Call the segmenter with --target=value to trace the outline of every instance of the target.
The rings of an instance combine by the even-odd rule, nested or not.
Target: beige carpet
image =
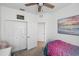
[[[34,48],[30,50],[25,50],[16,52],[15,55],[16,56],[44,56],[43,53],[43,49],[41,48]]]
[[[29,50],[25,50],[19,51],[15,53],[15,56],[44,56],[43,53],[43,45],[41,43],[43,42],[38,42],[37,47]]]

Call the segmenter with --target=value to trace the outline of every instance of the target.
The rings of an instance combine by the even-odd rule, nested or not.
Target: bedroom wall
[[[46,22],[46,40],[47,42],[52,40],[59,39],[63,40],[76,45],[79,45],[78,42],[79,44],[79,39],[78,41],[79,37],[79,36],[70,35],[64,34],[58,34],[57,31],[57,20],[63,18],[75,15],[78,15],[79,13],[78,9],[79,11],[78,5],[79,7],[79,5],[79,4],[72,4],[59,10],[55,12],[48,13],[44,13],[42,18],[40,17],[38,16],[40,15],[36,15],[26,12],[26,13],[21,11],[10,8],[4,7],[2,7],[2,11],[3,11],[2,17],[3,19],[2,20],[6,19],[4,20],[10,20],[8,19],[13,20],[11,19],[16,20],[16,16],[14,16],[18,13],[25,15],[26,17],[25,16],[26,21],[30,22],[27,24],[29,25],[28,30],[29,28],[28,32],[29,32],[28,36],[33,35],[32,32],[34,33],[35,31],[36,35],[35,33],[33,37],[36,38],[35,41],[30,39],[29,41],[28,39],[29,48],[32,48],[34,44],[32,42],[36,43],[35,42],[37,41],[37,23],[42,22]],[[8,40],[8,39],[5,38],[3,34],[1,37],[3,37],[0,39],[5,40],[5,39]],[[12,40],[11,43],[13,42]]]
[[[51,29],[51,34],[55,36],[52,36],[51,40],[59,39],[70,43],[76,45],[78,45],[79,47],[79,36],[72,35],[62,34],[57,33],[57,20],[63,18],[69,17],[70,16],[79,15],[79,7],[78,9],[79,4],[76,3],[75,5],[74,3],[70,5],[59,10],[51,14],[54,15],[52,17],[52,21],[51,19],[52,23],[51,27],[52,31]],[[48,41],[50,41],[49,39]],[[54,22],[55,22],[55,23],[54,24]],[[52,25],[53,25],[53,26],[52,27]]]
[[[0,7],[0,41],[1,39],[1,5]]]
[[[15,42],[13,38],[12,40],[9,38],[13,36],[11,34],[10,37],[6,37],[7,33],[4,32],[7,31],[9,31],[10,28],[9,28],[6,30],[5,30],[6,26],[5,28],[6,24],[5,22],[7,22],[7,20],[17,20],[16,17],[17,14],[20,14],[25,16],[25,21],[29,22],[28,23],[28,36],[32,37],[30,38],[28,38],[28,43],[27,41],[28,47],[28,49],[32,49],[31,48],[36,46],[37,43],[36,42],[38,38],[37,37],[37,32],[38,34],[37,29],[37,24],[40,22],[45,22],[46,24],[46,39],[50,39],[51,35],[50,36],[51,32],[51,31],[50,27],[51,29],[50,25],[52,25],[50,23],[52,18],[51,14],[44,14],[42,18],[40,17],[39,16],[39,15],[32,14],[27,12],[23,12],[19,10],[14,9],[2,6],[1,8],[2,12],[1,10],[2,14],[1,15],[2,18],[1,21],[2,19],[1,24],[1,39],[4,40],[8,41],[10,44],[15,46],[19,43],[17,42],[16,44],[16,40]],[[17,51],[17,49],[13,49],[13,51]],[[34,38],[34,39],[33,40],[33,38]],[[13,42],[14,42],[14,43],[13,44]]]
[[[36,16],[38,17],[38,22],[45,22],[46,23],[46,27],[45,28],[46,28],[46,33],[45,33],[46,35],[45,35],[45,38],[46,38],[45,41],[46,41],[46,44],[49,40],[54,39],[56,36],[54,33],[56,33],[56,30],[55,30],[56,26],[55,26],[56,25],[56,20],[53,19],[53,14],[52,13],[43,13],[43,17],[39,17],[39,15]],[[52,34],[53,33],[53,34]]]
[[[43,14],[43,17],[41,17],[38,15],[37,14],[38,20],[38,24],[40,22],[44,22],[45,24],[45,40],[49,39],[50,37],[50,33],[51,33],[49,28],[50,28],[51,17],[50,19],[51,15],[49,14]]]
[[[11,34],[10,37],[5,36],[8,34],[4,32],[7,31],[9,31],[10,28],[9,27],[6,31],[5,28],[6,30],[6,24],[7,20],[17,20],[16,17],[17,14],[20,14],[25,16],[25,21],[29,22],[28,23],[28,36],[30,36],[30,38],[28,38],[27,42],[28,40],[27,45],[28,43],[27,47],[28,45],[28,49],[30,49],[34,47],[36,47],[37,42],[36,44],[37,39],[37,35],[36,37],[37,33],[36,29],[37,31],[37,25],[36,27],[37,21],[36,22],[37,18],[38,17],[34,17],[36,16],[30,13],[26,12],[25,12],[18,10],[6,7],[2,6],[1,8],[2,12],[1,10],[2,14],[1,15],[2,18],[1,21],[2,19],[1,24],[1,40],[3,40],[8,41],[11,45],[16,46],[18,45],[18,41],[17,43],[16,40],[12,39],[9,38],[13,36]],[[17,51],[18,49],[19,48],[14,48],[13,51]],[[16,27],[17,27],[17,26],[16,25]]]
[[[53,37],[51,36],[55,37],[55,35],[50,35],[52,34],[51,30],[52,32],[51,25],[53,26],[55,25],[52,25],[52,15],[48,13],[44,14],[43,13],[43,17],[39,17],[39,15],[32,14],[27,12],[23,12],[19,10],[14,9],[6,7],[1,6],[3,7],[1,7],[2,12],[1,17],[2,17],[1,21],[2,19],[1,25],[2,23],[1,27],[2,25],[1,32],[1,39],[4,40],[8,41],[10,44],[16,46],[18,43],[19,42],[15,43],[17,42],[13,40],[15,39],[10,40],[10,38],[11,36],[12,38],[12,34],[10,37],[7,37],[6,38],[5,34],[8,35],[5,33],[5,26],[6,24],[4,23],[8,21],[6,20],[17,20],[16,17],[17,14],[20,14],[25,16],[25,21],[29,22],[28,23],[28,36],[32,37],[30,38],[28,38],[28,43],[27,41],[28,47],[28,49],[30,49],[36,46],[38,38],[37,37],[38,32],[37,31],[37,24],[40,22],[45,22],[46,24],[46,28],[45,26],[46,30],[46,34],[45,37],[46,35],[46,40],[49,39],[51,39]],[[13,51],[17,51],[19,49],[15,48],[17,49],[13,49]],[[9,31],[10,28],[9,27],[6,31]],[[54,30],[53,32],[55,32]],[[55,23],[55,22],[54,21],[54,23]],[[13,42],[14,42],[14,43],[13,44]]]

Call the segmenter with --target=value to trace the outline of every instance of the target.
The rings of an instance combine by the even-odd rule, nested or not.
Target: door
[[[44,41],[45,43],[45,23],[38,23],[38,41]]]
[[[16,37],[18,44],[18,49],[20,50],[28,48],[27,47],[27,37],[26,39],[27,33],[27,23],[21,22],[19,22],[15,25],[17,26],[16,29],[15,33],[16,31],[15,36]]]
[[[3,30],[4,28],[3,33],[4,31],[3,38],[4,36],[6,41],[7,40],[13,47],[13,51],[17,51],[20,50],[28,48],[27,47],[27,37],[26,39],[27,33],[27,23],[25,22],[11,21],[6,21],[4,25],[4,26]]]
[[[26,49],[31,49],[36,47],[37,45],[37,23],[32,21],[31,20],[28,24],[28,37],[27,35],[28,41],[28,48]]]

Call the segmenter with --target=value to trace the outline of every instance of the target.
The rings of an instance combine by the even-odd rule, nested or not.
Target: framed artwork
[[[75,15],[77,16],[73,16],[61,19],[58,20],[58,33],[63,34],[76,35],[78,35],[79,37],[79,15]]]

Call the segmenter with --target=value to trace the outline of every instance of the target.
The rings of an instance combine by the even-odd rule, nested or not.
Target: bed
[[[0,56],[11,56],[11,50],[12,48],[8,43],[4,41],[0,41]]]
[[[47,56],[79,56],[79,46],[73,45],[69,43],[59,40],[53,40],[55,41],[48,42],[44,49],[44,55]]]

